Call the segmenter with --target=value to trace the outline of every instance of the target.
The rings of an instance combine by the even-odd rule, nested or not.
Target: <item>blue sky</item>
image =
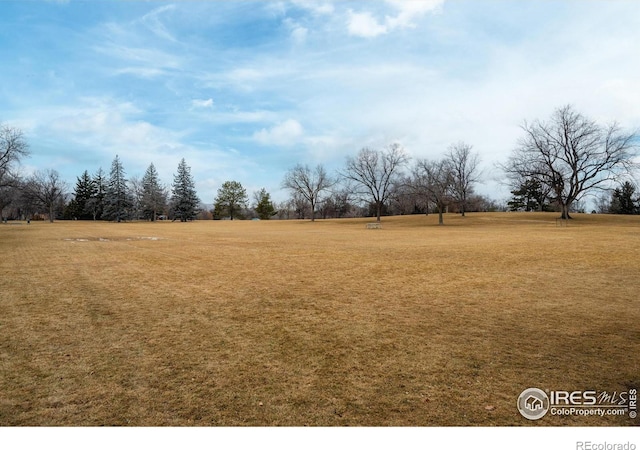
[[[361,1],[120,1],[0,1],[0,120],[25,130],[33,155],[23,162],[24,172],[53,167],[72,185],[84,170],[94,173],[100,166],[107,172],[116,153],[121,157],[128,176],[141,176],[152,161],[168,186],[182,157],[191,167],[201,201],[211,203],[223,181],[238,180],[251,192],[265,187],[277,201],[288,197],[279,187],[285,171],[297,163],[319,164],[335,170],[362,147],[381,148],[398,141],[413,158],[439,158],[453,142],[465,141],[480,154],[486,181],[478,190],[495,198],[505,198],[509,192],[497,184],[496,162],[504,161],[519,138],[523,121],[549,117],[555,108],[570,103],[585,114],[604,123],[616,120],[626,127],[640,129],[640,8],[636,1],[409,0]]]

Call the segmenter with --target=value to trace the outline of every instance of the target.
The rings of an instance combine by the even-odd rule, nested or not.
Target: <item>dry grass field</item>
[[[580,215],[566,227],[555,226],[555,214],[497,213],[445,216],[445,226],[438,227],[437,216],[385,217],[380,231],[365,228],[370,219],[315,221],[212,221],[188,223],[109,223],[69,222],[0,225],[0,425],[273,426],[461,426],[484,425],[585,426],[640,425],[629,417],[546,417],[537,421],[526,421],[516,410],[516,400],[522,389],[625,391],[640,385],[640,217]]]

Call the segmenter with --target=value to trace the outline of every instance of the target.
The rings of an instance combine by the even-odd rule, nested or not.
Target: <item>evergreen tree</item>
[[[153,163],[151,163],[147,169],[142,179],[142,199],[141,203],[143,217],[148,220],[155,221],[158,214],[163,212],[166,207],[167,199],[166,191],[161,187],[158,174]]]
[[[103,209],[104,211],[104,200],[107,188],[107,181],[103,169],[100,167],[92,179],[95,188],[94,195],[89,200],[86,205],[86,207],[89,211],[94,221],[95,220],[102,219]]]
[[[616,214],[637,214],[639,211],[634,198],[636,187],[630,182],[626,180],[620,187],[615,189],[612,195],[610,210],[611,213]]]
[[[277,213],[270,198],[270,194],[266,192],[266,191],[263,187],[259,192],[255,193],[256,201],[257,203],[255,207],[255,210],[261,220],[267,220]]]
[[[76,185],[74,191],[74,200],[69,207],[72,217],[81,220],[89,220],[93,218],[91,203],[91,199],[95,197],[97,193],[97,187],[95,182],[86,170],[85,170],[81,176],[77,178]]]
[[[127,181],[125,177],[125,172],[122,164],[117,154],[112,164],[110,174],[104,198],[104,203],[103,218],[109,220],[119,222],[126,220],[130,217],[130,209],[133,202],[127,186]]]
[[[79,210],[78,205],[75,199],[71,199],[68,204],[64,207],[63,217],[65,220],[69,220],[76,219],[78,210]]]
[[[198,212],[199,199],[195,189],[195,184],[190,172],[190,169],[183,158],[179,163],[177,172],[174,176],[174,180],[172,188],[171,209],[174,220],[179,219],[183,222],[194,219]]]
[[[549,209],[548,198],[548,193],[542,185],[541,182],[535,179],[530,178],[525,180],[519,185],[517,189],[512,190],[513,197],[508,203],[510,210],[515,211],[519,210],[532,211],[544,211]]]
[[[232,221],[236,215],[236,217],[243,207],[246,208],[246,204],[248,200],[246,191],[239,182],[233,181],[226,181],[218,191],[218,195],[215,201],[215,211],[214,215],[219,216],[228,215]]]

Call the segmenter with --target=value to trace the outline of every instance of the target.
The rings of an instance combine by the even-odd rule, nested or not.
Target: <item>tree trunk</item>
[[[570,205],[566,203],[561,203],[561,219],[565,220],[570,219],[572,218],[569,213],[569,207]]]
[[[382,221],[381,220],[381,211],[382,205],[380,201],[377,201],[376,203],[377,221],[378,222]]]
[[[438,223],[439,225],[443,225],[443,208],[442,206],[438,206],[438,214],[439,214],[438,218],[439,222]]]

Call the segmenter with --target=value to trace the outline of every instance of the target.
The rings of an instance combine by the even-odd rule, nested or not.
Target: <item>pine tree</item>
[[[183,158],[179,163],[177,172],[174,176],[174,181],[172,187],[171,209],[174,220],[178,219],[182,222],[189,220],[193,220],[196,216],[198,212],[198,206],[200,201],[195,190],[195,184],[190,172],[190,169]]]
[[[143,194],[142,181],[139,176],[134,176],[128,179],[127,183],[129,191],[132,201],[132,205],[130,209],[130,214],[131,218],[138,219],[143,218],[142,209],[142,200]]]
[[[95,194],[90,199],[86,206],[89,210],[93,220],[98,220],[102,218],[104,207],[104,198],[106,194],[107,186],[107,181],[103,169],[99,168],[95,175],[93,176],[92,180],[95,187]]]
[[[130,209],[133,202],[127,186],[127,181],[125,177],[125,172],[122,164],[117,154],[112,165],[104,199],[104,205],[103,218],[109,220],[120,222],[129,218],[130,214]]]
[[[511,191],[513,197],[508,203],[510,210],[515,211],[519,210],[530,211],[544,211],[548,209],[548,193],[537,179],[528,178],[521,183],[518,188]]]
[[[625,181],[622,185],[614,190],[611,201],[610,212],[614,214],[638,214],[638,208],[635,203],[634,196],[636,188],[631,182]]]
[[[95,197],[97,193],[97,187],[95,182],[86,170],[85,170],[81,176],[77,178],[77,180],[74,192],[74,202],[70,206],[70,212],[74,218],[82,220],[88,220],[93,218],[91,204],[91,199]]]
[[[158,174],[153,163],[151,163],[147,169],[142,179],[142,212],[144,218],[155,222],[158,214],[163,212],[166,207],[167,194],[165,190],[161,187]]]
[[[215,201],[215,215],[219,217],[225,214],[229,216],[231,220],[240,213],[241,208],[245,207],[248,199],[247,196],[246,191],[239,182],[233,181],[226,181],[218,191],[218,195]]]
[[[255,210],[261,220],[267,220],[271,218],[276,212],[272,202],[270,198],[270,194],[266,192],[266,191],[263,187],[260,191],[255,194],[256,202]]]

